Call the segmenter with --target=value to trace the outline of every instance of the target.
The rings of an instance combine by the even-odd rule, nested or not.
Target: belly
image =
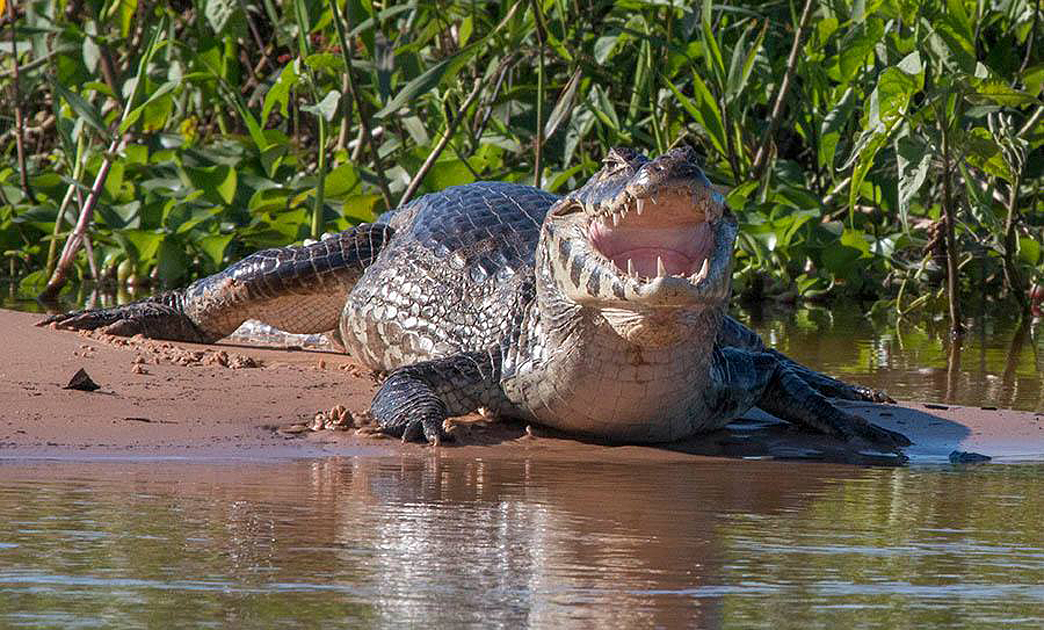
[[[711,377],[708,365],[682,350],[644,353],[640,356],[616,352],[591,353],[589,348],[584,354],[577,352],[541,366],[530,366],[505,384],[505,390],[516,405],[527,410],[534,421],[564,431],[629,442],[666,442],[719,428],[730,420],[718,417],[706,406],[704,393]]]

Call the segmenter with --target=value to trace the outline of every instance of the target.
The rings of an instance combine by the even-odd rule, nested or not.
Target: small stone
[[[148,370],[144,366],[140,364],[135,364],[132,368],[132,373],[141,375],[145,375],[149,374]]]
[[[101,387],[93,381],[83,368],[80,368],[72,377],[65,389],[84,391],[96,391]]]
[[[307,425],[309,430],[314,431],[321,431],[326,428],[326,424],[328,419],[326,412],[318,411]]]
[[[982,463],[989,462],[992,458],[989,456],[978,453],[954,450],[949,455],[949,461],[954,464],[959,464]]]
[[[282,434],[286,434],[290,435],[303,433],[310,430],[309,426],[305,424],[292,424],[279,427],[277,431]]]
[[[343,405],[337,405],[328,412],[324,428],[328,430],[347,430],[354,427],[354,421],[351,413]]]

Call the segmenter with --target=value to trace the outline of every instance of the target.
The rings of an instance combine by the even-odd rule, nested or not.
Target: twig
[[[53,273],[56,261],[58,233],[60,233],[66,209],[76,188],[75,183],[67,188],[66,193],[59,208],[53,229],[52,236],[48,249],[48,253],[46,265],[46,272],[49,277]]]
[[[29,183],[28,179],[24,146],[24,123],[21,106],[20,78],[16,31],[16,16],[13,2],[9,2],[7,6],[9,18],[11,22],[11,40],[13,64],[13,78],[12,87],[16,128],[16,148],[20,174],[20,184],[23,191],[31,203],[35,204],[36,200]]]
[[[805,30],[810,16],[813,0],[806,0],[794,38],[785,73],[781,82],[772,111],[769,118],[769,126],[764,134],[759,148],[756,154],[753,166],[754,179],[759,179],[768,160],[769,146],[779,124],[784,102],[786,98],[792,78],[795,72],[799,53]]]
[[[1033,23],[1031,30],[1027,39],[1027,43],[1026,52],[1022,63],[1019,70],[1020,74],[1024,72],[1028,66],[1030,61],[1033,56],[1033,50],[1041,11],[1040,0],[1037,0]]]
[[[536,111],[536,132],[534,152],[534,186],[541,187],[542,153],[542,146],[544,142],[543,131],[543,108],[545,85],[545,58],[544,54],[546,37],[541,8],[537,0],[531,0],[536,28],[536,32],[538,43],[538,75]]]
[[[421,167],[414,176],[400,200],[400,205],[407,203],[415,193],[425,176],[448,144],[460,122],[464,119],[466,112],[478,95],[482,86],[482,80],[477,78],[474,83],[473,89],[462,105],[458,114],[447,126],[446,132],[435,147],[430,153]]]
[[[89,195],[81,208],[80,214],[76,225],[66,242],[56,267],[40,297],[44,301],[53,300],[66,281],[68,270],[83,240],[95,206],[100,194],[113,160],[113,156],[119,151],[123,143],[122,139],[118,138],[113,140],[104,158]]]
[[[951,188],[951,162],[949,152],[949,121],[941,120],[940,125],[941,136],[943,205],[947,271],[947,290],[950,318],[950,334],[956,346],[956,341],[963,333],[963,327],[958,294],[958,282],[957,277],[958,271],[955,232],[955,218]]]
[[[342,19],[338,5],[337,0],[330,0],[329,4],[333,13],[335,24],[345,63],[348,89],[352,101],[359,116],[363,139],[369,147],[377,175],[378,185],[387,209],[393,209],[392,200],[385,173],[377,147],[370,130],[369,123],[362,99],[355,87],[350,42],[345,34],[351,30],[350,2],[345,5],[346,13]]]
[[[254,42],[262,56],[262,58],[258,65],[259,70],[262,64],[267,64],[271,69],[276,67],[271,61],[268,54],[267,49],[262,40],[253,19],[248,10],[245,0],[238,0],[240,7],[245,19]]]

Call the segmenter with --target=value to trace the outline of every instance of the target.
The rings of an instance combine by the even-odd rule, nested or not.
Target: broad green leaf
[[[604,35],[598,38],[594,45],[594,53],[595,61],[600,65],[608,62],[612,57],[615,52],[618,43],[622,37],[619,33],[609,35]]]
[[[872,116],[868,124],[873,125],[879,122],[889,129],[895,126],[905,114],[910,99],[917,89],[916,78],[909,75],[894,67],[885,69],[878,78],[877,88],[875,88],[876,98],[876,109],[877,121]]]
[[[346,71],[346,67],[343,56],[339,54],[325,53],[317,53],[306,56],[304,60],[305,64],[312,69],[318,71],[325,71],[339,75]]]
[[[703,127],[716,150],[722,155],[727,155],[725,133],[721,113],[717,103],[707,87],[698,74],[694,72],[692,76],[693,80],[694,96],[698,103],[694,103],[682,95],[670,81],[665,79],[668,86],[674,93],[688,113]]]
[[[131,25],[138,10],[139,0],[120,0],[121,35],[125,38],[129,36],[131,32]]]
[[[108,139],[110,134],[107,126],[94,106],[79,95],[69,90],[60,84],[52,77],[48,74],[48,80],[53,88],[69,105],[80,118],[84,122],[100,132],[104,139]]]
[[[477,41],[444,60],[436,64],[409,82],[380,110],[373,114],[373,118],[379,120],[397,112],[401,108],[423,94],[428,92],[445,81],[451,80],[469,60],[479,52],[484,44],[506,24],[510,23],[519,5],[515,3],[501,22],[488,33]]]
[[[300,109],[317,116],[320,116],[330,123],[337,114],[339,101],[341,96],[339,90],[331,90],[320,102],[314,105],[304,106]]]
[[[864,179],[869,170],[873,165],[875,156],[880,149],[888,141],[888,134],[883,130],[870,130],[869,133],[865,131],[861,139],[866,138],[859,148],[858,153],[853,152],[854,165],[849,192],[849,207],[854,208]]]
[[[221,235],[210,235],[202,238],[196,241],[197,246],[207,257],[211,262],[215,268],[222,268],[224,259],[224,253],[234,234],[223,234]]]
[[[205,0],[204,14],[211,29],[218,35],[232,34],[239,35],[243,29],[243,17],[240,13],[240,7],[237,0]]]
[[[100,48],[95,40],[96,30],[96,26],[94,20],[88,20],[84,26],[85,37],[83,38],[82,51],[82,55],[84,63],[88,72],[92,74],[96,72],[101,55]]]
[[[766,20],[748,51],[745,46],[746,37],[757,24],[753,22],[750,27],[743,32],[739,40],[734,47],[727,78],[727,85],[725,97],[726,102],[730,102],[738,96],[744,89],[748,80],[755,60],[767,30],[768,23]]]
[[[160,246],[165,237],[165,233],[135,229],[129,229],[113,233],[115,238],[122,243],[129,256],[143,263],[149,263],[153,261]]]
[[[965,159],[973,166],[985,172],[1009,182],[1014,181],[1014,174],[1005,159],[1000,146],[987,129],[980,127],[975,127],[963,135],[965,150]]]
[[[203,192],[205,198],[214,203],[225,204],[230,204],[234,197],[237,185],[237,175],[236,170],[227,165],[222,164],[209,167],[197,167],[185,166],[184,170],[193,186]]]
[[[124,164],[122,160],[113,160],[110,165],[103,184],[103,189],[110,199],[118,201],[123,183],[124,169]]]
[[[47,284],[49,277],[45,269],[40,269],[30,273],[22,278],[18,283],[19,290],[22,294],[33,295],[38,295],[43,291]]]
[[[325,193],[327,197],[332,198],[340,197],[356,190],[361,182],[356,168],[351,163],[345,163],[340,165],[333,169],[326,175],[325,187]]]
[[[1019,236],[1019,259],[1023,262],[1034,267],[1040,263],[1042,255],[1042,247],[1040,242],[1032,237]]]
[[[972,103],[993,103],[1003,106],[1016,108],[1036,103],[1037,99],[1029,94],[1012,88],[999,79],[973,79],[972,84],[975,91],[967,96]]]
[[[851,118],[856,105],[855,90],[849,86],[836,104],[824,118],[820,130],[820,137],[819,160],[821,166],[832,167],[834,162],[837,146],[841,132],[846,129]]]
[[[701,40],[704,50],[704,59],[707,66],[715,78],[717,85],[722,86],[725,82],[725,69],[720,47],[713,31],[711,16],[712,0],[703,0],[701,15]]]
[[[190,265],[190,261],[186,255],[184,246],[177,237],[168,236],[161,241],[157,254],[157,274],[165,286],[174,286],[185,274]]]
[[[441,190],[451,186],[465,184],[473,182],[475,178],[466,164],[461,159],[444,159],[436,162],[424,178],[425,185],[431,190]]]
[[[897,159],[899,211],[902,224],[907,225],[910,203],[920,190],[928,174],[931,163],[932,153],[928,150],[928,146],[918,137],[904,132],[896,138],[895,149]]]
[[[841,40],[839,62],[842,79],[846,82],[856,77],[868,54],[872,52],[874,47],[881,39],[884,33],[884,26],[880,19],[871,18],[853,27]]]
[[[129,128],[135,124],[148,107],[167,95],[179,86],[180,81],[166,81],[152,93],[146,101],[129,112],[121,122],[118,128],[119,133],[125,133]],[[154,130],[159,127],[151,127],[151,129],[146,130]]]
[[[376,217],[375,211],[382,197],[377,194],[361,194],[351,196],[345,199],[342,208],[342,214],[354,224],[373,221]]]
[[[551,137],[557,129],[560,124],[568,115],[572,113],[574,100],[576,89],[579,84],[581,75],[581,71],[578,67],[574,72],[561,93],[553,109],[548,117],[544,130],[544,138],[546,139]]]
[[[288,115],[288,105],[290,92],[296,85],[298,81],[298,61],[296,60],[283,67],[276,81],[266,94],[262,108],[261,125],[267,125],[269,114],[274,106],[279,105],[279,110],[284,118]]]

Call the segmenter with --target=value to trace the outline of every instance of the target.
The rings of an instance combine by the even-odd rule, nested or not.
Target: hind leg
[[[773,355],[803,381],[822,395],[833,398],[856,401],[895,403],[885,392],[859,385],[853,385],[823,374],[801,364],[773,349],[767,348],[759,335],[749,328],[731,317],[726,317],[723,321],[718,337],[719,344],[724,347],[732,347],[755,352],[765,352]]]
[[[184,289],[170,291],[139,301],[113,308],[72,312],[49,317],[37,325],[53,324],[62,329],[93,330],[124,336],[139,334],[152,338],[209,343],[229,335],[247,319],[255,319],[290,333],[322,333],[335,329],[347,295],[367,266],[373,262],[393,232],[387,225],[364,224],[310,245],[269,249],[250,255],[221,272],[195,282]]]

